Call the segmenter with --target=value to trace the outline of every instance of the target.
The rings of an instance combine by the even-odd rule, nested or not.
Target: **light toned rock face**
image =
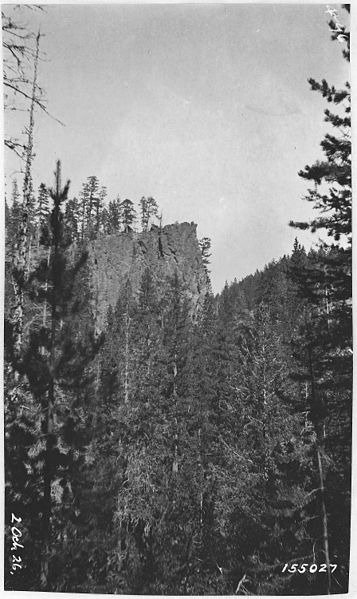
[[[209,290],[209,282],[203,265],[196,232],[197,224],[182,223],[178,224],[166,225],[161,231],[157,228],[147,232],[137,233],[121,233],[100,238],[92,242],[89,247],[88,264],[90,275],[91,302],[97,330],[104,330],[109,305],[115,307],[120,292],[128,277],[134,293],[138,294],[143,274],[148,267],[161,297],[164,292],[168,278],[177,274],[185,295],[189,301],[191,314],[194,318],[203,304],[205,295]]]

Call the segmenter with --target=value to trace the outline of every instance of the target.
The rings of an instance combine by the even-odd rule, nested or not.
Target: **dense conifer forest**
[[[106,187],[94,175],[89,176],[77,194],[62,178],[60,161],[35,190],[32,183],[33,126],[30,122],[24,146],[24,176],[20,183],[15,177],[6,204],[5,355],[5,589],[12,590],[173,595],[295,595],[345,593],[348,589],[349,560],[352,375],[351,288],[351,178],[350,89],[310,80],[311,89],[321,94],[332,109],[325,109],[326,135],[320,143],[325,157],[298,173],[310,187],[305,198],[317,209],[312,222],[291,222],[298,234],[290,253],[270,263],[264,269],[227,285],[215,296],[209,285],[211,246],[208,236],[196,241],[208,286],[200,310],[194,313],[179,273],[168,276],[159,289],[150,269],[144,269],[137,289],[129,277],[118,291],[117,304],[109,307],[104,330],[97,329],[90,302],[88,244],[112,236],[136,237],[162,230],[162,214],[155,198],[108,198]],[[318,232],[313,249],[305,249],[297,239],[302,228]],[[331,20],[332,39],[344,36],[344,57],[349,60],[349,33]],[[31,111],[38,104],[30,85]],[[15,28],[3,17],[3,30]]]

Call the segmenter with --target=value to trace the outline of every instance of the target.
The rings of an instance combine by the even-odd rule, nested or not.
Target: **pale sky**
[[[47,59],[40,64],[39,80],[46,93],[48,110],[64,123],[64,127],[44,115],[36,114],[34,184],[51,184],[56,159],[62,159],[63,176],[72,180],[70,195],[77,195],[87,176],[95,174],[108,189],[108,200],[119,196],[138,202],[143,195],[155,197],[163,211],[163,224],[186,221],[198,223],[198,235],[212,237],[211,274],[214,292],[220,291],[226,280],[239,279],[291,250],[295,236],[308,247],[313,236],[288,227],[289,219],[303,219],[312,212],[310,206],[301,199],[308,186],[297,174],[299,170],[321,156],[319,144],[328,127],[322,114],[327,105],[319,93],[311,91],[307,79],[311,77],[341,86],[349,77],[349,66],[342,57],[340,43],[331,41],[325,4],[267,4],[67,5],[46,5],[44,12],[30,11],[24,13],[29,27],[42,27],[42,47]],[[7,150],[5,169],[7,184],[20,164]],[[21,115],[12,114],[4,123],[13,132],[21,128]],[[339,5],[335,6],[343,22],[348,15]]]

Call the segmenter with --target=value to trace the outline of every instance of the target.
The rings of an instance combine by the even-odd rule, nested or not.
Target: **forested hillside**
[[[311,80],[311,87],[337,108],[324,114],[332,129],[320,143],[325,157],[298,173],[312,185],[305,199],[313,203],[319,215],[311,222],[290,223],[295,228],[322,232],[327,239],[306,250],[296,238],[290,253],[244,279],[226,284],[221,293],[213,295],[209,278],[211,244],[207,236],[198,241],[194,223],[163,225],[156,199],[144,196],[139,202],[106,198],[106,188],[92,175],[74,197],[69,181],[63,184],[60,161],[56,165],[52,186],[50,176],[34,191],[31,177],[32,141],[30,128],[22,190],[15,178],[6,210],[5,357],[5,472],[6,488],[5,589],[10,590],[177,595],[294,595],[345,593],[348,589],[349,558],[352,371],[351,290],[351,161],[349,84],[342,90]],[[348,59],[349,37],[345,31],[346,51]]]

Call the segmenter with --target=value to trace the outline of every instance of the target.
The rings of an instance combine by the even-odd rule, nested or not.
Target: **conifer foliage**
[[[333,557],[343,564],[339,572],[340,580],[327,576],[325,592],[330,593],[336,584],[346,584],[348,558],[335,525],[334,501],[338,498],[339,505],[343,505],[346,516],[343,525],[343,534],[349,539],[349,512],[350,456],[352,388],[352,289],[351,206],[352,198],[351,175],[351,108],[350,85],[346,83],[344,89],[336,89],[324,80],[320,83],[310,78],[311,90],[318,91],[330,103],[336,105],[336,112],[325,109],[325,121],[332,126],[334,133],[327,133],[321,143],[326,159],[305,167],[298,175],[314,183],[314,189],[309,189],[307,199],[321,215],[307,223],[290,223],[303,230],[309,228],[314,232],[321,230],[334,240],[331,244],[323,241],[317,251],[309,255],[309,260],[295,264],[291,273],[306,304],[305,314],[299,330],[300,334],[295,341],[295,353],[297,361],[296,378],[306,383],[305,406],[314,430],[315,478],[318,489],[315,510],[319,514],[320,526],[319,537],[316,541],[328,565]],[[349,33],[339,22],[337,13],[333,10],[333,18],[329,23],[333,38],[344,44],[343,56],[349,61]],[[348,11],[350,5],[343,5]]]

